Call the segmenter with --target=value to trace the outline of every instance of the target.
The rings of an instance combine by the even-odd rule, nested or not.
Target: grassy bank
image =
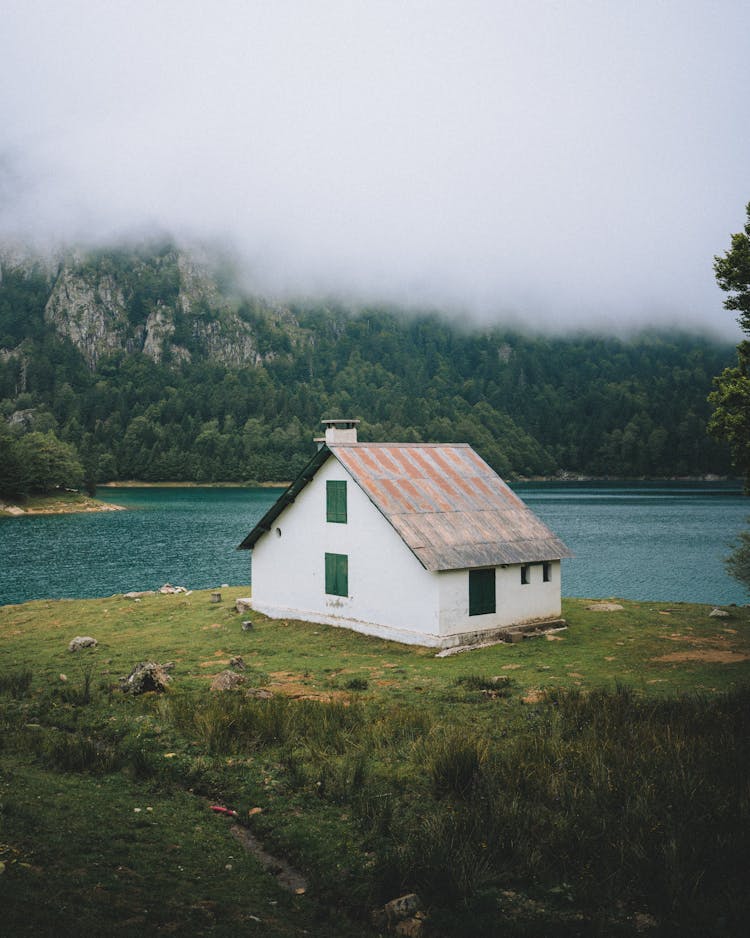
[[[245,590],[224,590],[221,604],[210,603],[210,593],[34,603],[0,608],[0,900],[6,934],[136,934],[147,928],[158,933],[360,936],[385,932],[370,913],[397,895],[416,890],[428,916],[421,926],[425,935],[743,935],[748,913],[750,718],[750,609],[731,607],[729,618],[710,618],[705,606],[623,603],[622,611],[589,610],[586,600],[565,601],[568,631],[515,645],[499,645],[449,657],[321,626],[253,617],[254,629],[244,632],[233,602]],[[118,678],[145,659],[175,663],[169,692],[132,697],[117,690]],[[305,891],[288,891],[248,847],[247,834],[306,879]],[[235,692],[211,693],[210,682],[238,655],[244,659],[243,684]],[[93,635],[99,646],[73,654],[66,647],[75,635]],[[210,810],[213,803],[237,810],[236,819]]]

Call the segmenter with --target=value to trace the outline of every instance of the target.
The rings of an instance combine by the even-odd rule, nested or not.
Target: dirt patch
[[[738,652],[713,648],[714,649],[698,649],[691,651],[677,652],[652,658],[653,662],[672,662],[676,663],[694,661],[705,663],[715,663],[728,664],[750,660],[750,655]]]
[[[283,859],[276,857],[265,851],[260,842],[246,828],[233,824],[230,828],[231,833],[244,849],[255,857],[262,866],[275,877],[281,887],[296,895],[303,895],[307,890],[308,886],[305,878]]]
[[[522,667],[520,664],[514,663],[513,664],[509,664],[502,666],[501,670],[513,670],[518,669]]]
[[[533,688],[528,690],[526,694],[521,698],[523,703],[528,704],[535,704],[541,701],[544,695],[541,689]]]
[[[717,645],[722,648],[728,647],[729,639],[723,636],[707,637],[703,638],[690,635],[683,635],[679,633],[673,633],[668,636],[661,636],[673,642],[686,642],[696,646],[711,646],[716,647]]]
[[[320,691],[306,683],[302,675],[284,671],[269,673],[271,680],[268,686],[275,693],[281,694],[292,699],[303,699],[316,700],[329,703],[335,701],[348,701],[349,693],[339,690],[330,690]]]
[[[547,641],[561,641],[565,640],[564,636],[549,633],[545,633],[545,637]]]
[[[586,606],[586,609],[590,611],[601,611],[606,612],[621,611],[625,608],[621,604],[610,602],[601,602],[599,603],[593,603]]]

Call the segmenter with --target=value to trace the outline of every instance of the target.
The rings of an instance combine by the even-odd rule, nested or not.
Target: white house
[[[382,444],[357,442],[356,421],[326,420],[325,439],[313,459],[242,542],[240,549],[252,549],[252,603],[255,610],[274,618],[290,618],[334,625],[403,642],[444,648],[476,642],[501,633],[510,626],[558,619],[561,613],[561,558],[572,556],[567,548],[467,444]]]

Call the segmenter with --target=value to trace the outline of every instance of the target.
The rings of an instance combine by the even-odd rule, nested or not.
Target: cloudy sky
[[[319,0],[0,0],[0,237],[105,241],[156,229],[189,238],[227,241],[236,250],[248,283],[264,289],[449,306],[486,319],[522,322],[548,329],[673,323],[712,328],[733,339],[738,332],[713,279],[712,260],[743,225],[750,194],[750,4],[743,0]]]

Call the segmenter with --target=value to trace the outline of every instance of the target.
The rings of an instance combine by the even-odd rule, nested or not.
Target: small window
[[[327,481],[326,486],[326,517],[328,522],[341,523],[347,523],[347,496],[346,481]]]
[[[348,555],[325,553],[325,593],[331,595],[348,596]]]
[[[551,582],[551,562],[544,562],[542,566],[543,568],[543,582]]]
[[[469,570],[469,616],[489,614],[496,612],[495,573],[494,569]]]
[[[521,585],[528,585],[530,582],[530,567],[527,563],[521,566]]]

